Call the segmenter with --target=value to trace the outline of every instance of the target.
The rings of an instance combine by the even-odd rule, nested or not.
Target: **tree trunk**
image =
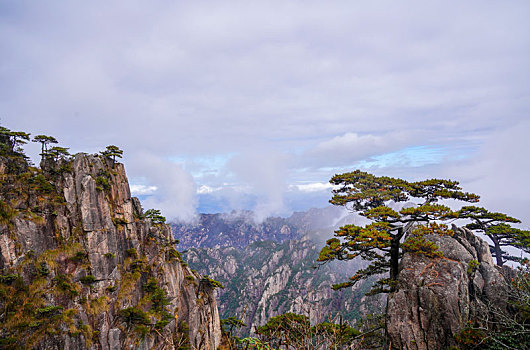
[[[496,236],[492,235],[489,235],[489,236],[492,240],[494,244],[494,249],[496,260],[497,265],[499,266],[503,266],[504,260],[503,262],[502,253],[502,249],[501,249],[499,241]]]
[[[399,227],[398,234],[392,236],[390,251],[390,279],[393,281],[397,281],[399,264],[399,254],[400,240],[402,235],[403,229]],[[395,287],[392,284],[391,289],[393,291]]]

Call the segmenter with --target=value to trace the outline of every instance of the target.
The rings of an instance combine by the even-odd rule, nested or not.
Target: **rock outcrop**
[[[426,238],[437,244],[444,257],[431,259],[421,255],[405,253],[401,263],[397,290],[389,296],[387,308],[387,330],[394,349],[421,350],[445,349],[457,345],[455,338],[470,322],[477,323],[484,322],[492,309],[505,310],[509,283],[501,273],[501,269],[494,265],[487,243],[467,229],[453,227],[455,234],[451,236],[426,236]],[[505,274],[509,273],[509,269],[504,269]]]
[[[175,242],[170,227],[145,218],[139,201],[131,196],[123,165],[114,162],[109,158],[78,153],[73,160],[48,161],[41,164],[42,170],[30,167],[19,156],[0,156],[1,181],[0,204],[0,310],[0,335],[2,348],[68,349],[179,349],[183,348],[204,349],[217,349],[221,337],[218,313],[212,285],[188,268],[174,247]]]

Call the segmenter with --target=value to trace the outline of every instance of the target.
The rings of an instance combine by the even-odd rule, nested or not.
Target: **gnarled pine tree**
[[[502,266],[507,260],[516,261],[521,260],[510,255],[501,248],[504,246],[511,246],[519,248],[529,252],[530,250],[530,231],[525,231],[512,227],[511,224],[520,223],[520,220],[498,212],[490,212],[485,208],[473,206],[464,206],[456,213],[459,218],[464,218],[471,219],[473,222],[467,225],[469,229],[483,232],[493,243],[490,247],[492,254],[496,259],[497,265]]]
[[[100,153],[102,156],[112,158],[113,162],[113,168],[115,165],[116,161],[116,157],[121,158],[122,158],[123,152],[120,148],[114,145],[110,145],[108,146],[107,146],[105,151],[100,152]]]
[[[53,136],[41,135],[36,135],[32,140],[32,142],[36,142],[41,143],[41,154],[43,157],[47,154],[48,150],[48,145],[54,143],[52,144],[57,144],[58,142]]]
[[[336,237],[327,241],[319,256],[318,261],[325,262],[333,260],[349,260],[359,256],[371,262],[368,267],[361,269],[347,282],[334,285],[334,289],[349,287],[361,280],[373,275],[389,273],[389,277],[380,279],[371,290],[370,294],[393,291],[398,275],[398,268],[403,250],[437,256],[436,246],[422,237],[425,233],[446,234],[452,233],[446,226],[436,221],[454,218],[454,212],[448,207],[437,202],[444,199],[453,199],[468,202],[477,202],[480,197],[474,194],[463,192],[457,181],[438,179],[410,182],[400,179],[383,176],[379,177],[363,171],[356,171],[334,176],[329,182],[335,186],[330,204],[345,206],[372,221],[365,226],[347,225],[334,232]],[[394,210],[390,205],[409,201],[413,206]],[[408,231],[413,231],[406,242],[401,242]],[[414,228],[415,223],[423,225]]]

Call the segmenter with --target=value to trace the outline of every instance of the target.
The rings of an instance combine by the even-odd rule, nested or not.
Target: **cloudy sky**
[[[482,204],[493,210],[504,211],[523,219],[530,226],[530,186],[527,179],[530,171],[530,1],[244,1],[0,1],[0,123],[11,129],[52,135],[73,152],[98,152],[110,144],[120,145],[134,193],[143,199],[144,207],[159,207],[167,217],[186,219],[198,212],[253,208],[260,217],[326,205],[329,193],[327,182],[333,174],[360,168],[381,175],[399,176],[406,179],[449,178],[460,181],[465,189],[482,195]],[[26,149],[38,163],[38,145],[26,145]]]

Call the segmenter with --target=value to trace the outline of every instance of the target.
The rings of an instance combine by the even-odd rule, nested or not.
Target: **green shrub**
[[[167,294],[165,290],[158,286],[156,278],[149,278],[147,282],[143,287],[145,292],[150,294],[149,298],[152,303],[152,310],[160,312],[165,310],[165,306],[169,305],[169,299],[167,298]]]
[[[123,226],[128,224],[127,220],[126,220],[123,218],[113,218],[112,220],[115,226]]]
[[[152,293],[152,294],[150,298],[152,305],[151,309],[157,311],[163,311],[165,307],[166,306],[170,304],[168,297],[167,299],[167,294],[164,289],[158,288]]]
[[[143,287],[144,291],[148,293],[150,293],[154,292],[158,287],[159,289],[158,284],[156,279],[151,277],[152,278],[149,278],[147,282]]]
[[[96,278],[92,275],[88,275],[80,278],[80,282],[86,285],[90,285],[95,283],[96,282]]]
[[[76,296],[80,293],[76,290],[75,285],[72,284],[72,283],[69,276],[64,274],[58,274],[57,276],[53,278],[54,283],[55,282],[57,287],[60,291],[65,292],[73,296]]]
[[[166,222],[166,218],[163,216],[161,214],[160,210],[154,209],[149,209],[144,213],[144,217],[152,220],[151,221],[151,222],[156,225],[161,225],[165,223]]]
[[[12,219],[17,216],[17,210],[12,208],[7,203],[2,200],[0,200],[0,224],[4,224],[5,225],[9,223],[11,219]]]
[[[181,254],[175,248],[171,248],[167,250],[166,255],[166,260],[169,261],[181,260]]]
[[[443,256],[442,252],[438,250],[439,248],[434,242],[428,241],[425,237],[421,236],[417,236],[413,234],[413,235],[409,236],[403,244],[402,242],[402,247],[403,251],[408,252],[415,254],[425,255],[427,257],[433,258]]]
[[[154,326],[155,329],[160,330],[164,328],[170,321],[166,319],[162,319],[164,320],[157,321]]]
[[[215,280],[214,280],[207,276],[203,276],[200,281],[200,283],[203,283],[215,289],[215,288],[219,288],[224,289],[224,286],[219,282]]]
[[[137,325],[142,325],[140,324],[146,325],[150,324],[150,320],[148,314],[137,307],[128,307],[130,308],[123,309],[119,311],[119,314],[122,319],[128,326]]]
[[[63,308],[64,307],[51,305],[43,308],[38,308],[36,311],[36,316],[39,318],[47,318],[52,316],[57,315],[62,313]]]
[[[49,275],[50,271],[48,266],[46,262],[41,262],[36,268],[39,275],[41,276],[45,276]]]
[[[144,260],[139,259],[135,259],[130,265],[131,271],[134,272],[141,272],[147,270],[146,268],[145,270],[146,265]]]
[[[140,339],[142,339],[146,337],[149,333],[149,327],[148,327],[144,325],[137,325],[134,329],[135,333],[137,333]]]
[[[110,190],[111,187],[109,183],[107,178],[102,176],[97,176],[96,181],[96,189],[97,189],[101,191],[106,191]]]
[[[475,259],[473,259],[468,262],[467,274],[471,276],[480,265],[480,263]]]
[[[0,284],[9,285],[10,285],[14,282],[19,278],[22,278],[18,275],[14,274],[10,274],[6,275],[0,275]]]
[[[17,348],[16,346],[18,339],[18,337],[3,337],[5,338],[0,338],[0,349],[6,349]]]
[[[40,174],[38,174],[29,181],[36,186],[36,190],[40,193],[48,194],[54,192],[55,190],[54,186],[48,181],[47,180],[44,175]]]
[[[127,256],[134,258],[137,258],[138,257],[138,253],[136,248],[131,248],[126,250]]]
[[[70,259],[72,262],[79,263],[86,261],[88,258],[88,254],[84,251],[77,251]]]
[[[186,350],[191,349],[190,345],[189,334],[189,326],[185,321],[181,320],[179,320],[177,324],[175,337],[179,338],[178,339],[178,343],[182,345],[177,349],[182,350]]]
[[[58,170],[60,174],[61,173],[64,173],[73,172],[73,161],[68,161],[68,162],[61,164]]]

